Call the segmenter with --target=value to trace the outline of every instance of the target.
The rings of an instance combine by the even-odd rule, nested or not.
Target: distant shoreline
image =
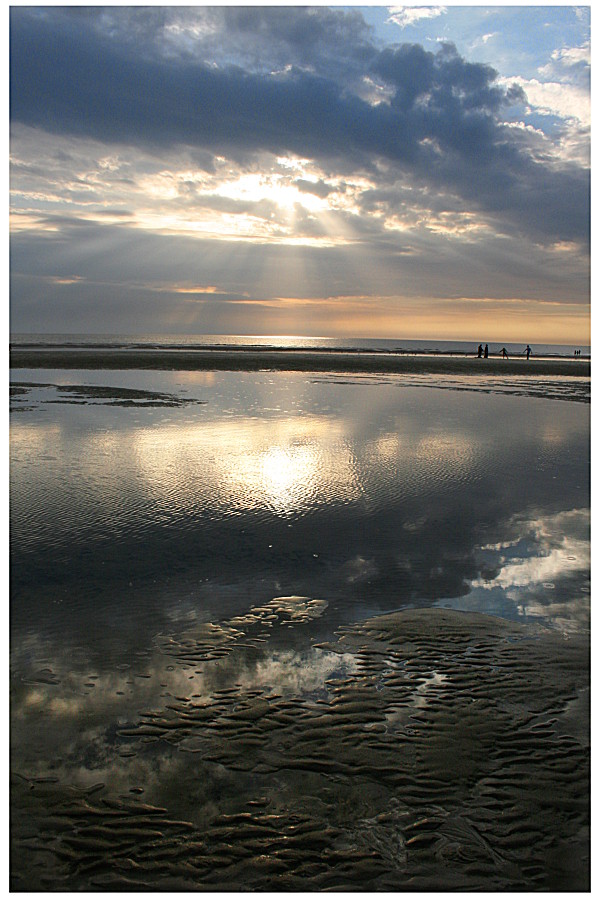
[[[400,352],[341,350],[327,348],[315,350],[296,349],[196,348],[192,349],[136,348],[81,347],[71,348],[19,346],[10,349],[10,368],[99,369],[211,370],[250,371],[311,371],[416,374],[570,376],[589,377],[591,372],[590,358],[540,357],[513,357],[506,359],[496,356],[485,359],[458,353],[446,354],[435,351]]]

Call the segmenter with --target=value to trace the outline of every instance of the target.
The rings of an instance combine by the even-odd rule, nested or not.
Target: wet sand
[[[337,351],[273,350],[200,349],[192,350],[79,348],[75,349],[12,348],[10,352],[10,368],[202,370],[350,372],[374,373],[472,375],[567,376],[590,377],[590,361],[585,359],[543,358],[479,359],[475,357],[416,354],[376,353]]]
[[[145,408],[153,407],[176,408],[188,405],[201,404],[205,402],[194,398],[182,398],[174,394],[112,386],[68,385],[43,382],[25,382],[13,381],[10,386],[11,411],[17,409],[23,404],[29,404],[32,389],[38,389],[55,394],[53,398],[43,401],[49,403],[58,403],[79,405],[98,404],[113,406]]]
[[[319,693],[286,693],[239,680],[235,659],[253,660],[256,671],[278,629],[306,627],[328,605],[321,601],[291,596],[254,609],[246,615],[159,640],[158,649],[177,667],[221,673],[209,697],[169,696],[119,732],[120,759],[171,749],[174,758],[194,758],[192,782],[177,782],[177,790],[158,798],[113,792],[101,783],[82,790],[48,779],[21,778],[13,765],[13,890],[378,890],[589,891],[589,639],[482,615],[435,609],[411,610],[373,618],[338,631],[338,640],[312,647],[305,665],[316,666],[323,654],[354,662],[326,677]],[[225,793],[229,779],[236,792]]]

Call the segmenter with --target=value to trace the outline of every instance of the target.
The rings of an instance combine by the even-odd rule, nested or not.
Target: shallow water
[[[589,405],[564,399],[564,386],[527,388],[508,378],[491,386],[453,380],[319,376],[302,373],[144,372],[13,370],[11,437],[11,622],[14,884],[17,889],[253,887],[261,889],[363,888],[574,889],[583,882],[561,858],[585,855],[589,600]],[[468,612],[467,623],[488,612],[518,630],[487,641],[478,634],[428,651],[426,636],[440,607]],[[400,652],[393,632],[362,631],[366,619],[409,608],[430,609],[431,618],[418,621],[421,637]],[[552,782],[576,811],[560,820],[537,798],[513,795],[515,778],[528,765],[540,783]],[[518,670],[510,654],[530,633],[537,635],[539,685],[529,669],[530,696],[522,697],[516,675],[503,686],[492,673]],[[489,795],[500,789],[521,818],[509,833],[482,838]],[[458,754],[464,760],[457,784],[448,785]],[[437,734],[437,750],[423,741],[422,727]],[[500,769],[513,766],[508,785],[497,783]],[[478,683],[488,685],[485,696],[473,697]],[[539,850],[525,852],[535,832]],[[516,751],[507,736],[522,733]],[[471,763],[484,753],[488,766]]]

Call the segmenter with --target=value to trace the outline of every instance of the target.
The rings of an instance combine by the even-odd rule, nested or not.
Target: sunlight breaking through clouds
[[[324,301],[314,328],[320,333],[455,337],[440,330],[439,298],[531,297],[564,303],[565,317],[589,304],[589,14],[563,8],[364,7],[351,9],[318,7],[92,8],[82,17],[69,8],[14,8],[11,13],[11,311],[14,330],[62,329],[92,330],[100,308],[104,331],[132,330],[128,320],[164,328],[171,314],[184,331],[299,331],[298,320],[286,318],[285,296]],[[159,306],[160,285],[227,285],[231,270],[241,270],[235,287],[214,293],[201,323],[179,309],[168,292]],[[524,324],[508,307],[498,321],[480,304],[481,327],[490,335],[502,320],[524,340],[562,340],[562,330],[535,311]],[[417,296],[425,301],[422,321],[407,333],[405,309]],[[255,301],[242,321],[232,314],[231,293]],[[571,320],[567,331],[586,344],[588,325],[581,316]],[[344,307],[344,296],[371,296],[371,308]],[[147,305],[130,294],[147,284],[156,301]],[[476,337],[472,321],[463,318],[461,337]],[[555,247],[574,249],[557,264]],[[390,298],[391,309],[377,310],[378,297]],[[537,317],[539,337],[531,332],[530,321]]]

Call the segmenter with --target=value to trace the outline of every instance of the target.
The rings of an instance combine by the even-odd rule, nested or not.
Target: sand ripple
[[[280,692],[234,676],[208,696],[173,698],[120,731],[120,747],[141,754],[174,752],[176,759],[188,763],[180,788],[179,811],[131,797],[115,796],[101,784],[83,792],[58,783],[17,778],[14,787],[14,886],[31,889],[288,890],[589,890],[589,711],[585,699],[589,681],[588,641],[489,617],[430,608],[379,617],[343,630],[336,641],[308,649],[305,665],[316,669],[323,654],[355,659],[355,670],[329,674],[320,692]],[[197,665],[206,673],[219,666],[221,653],[255,660],[269,648],[251,645],[258,634],[274,640],[277,628],[297,627],[322,611],[322,604],[307,598],[279,598],[237,619],[202,627],[192,634],[158,638],[159,647],[179,666]],[[236,793],[222,800],[210,785],[223,785],[225,776],[235,778]],[[205,786],[209,802],[188,805],[181,816],[186,793],[196,791]]]

